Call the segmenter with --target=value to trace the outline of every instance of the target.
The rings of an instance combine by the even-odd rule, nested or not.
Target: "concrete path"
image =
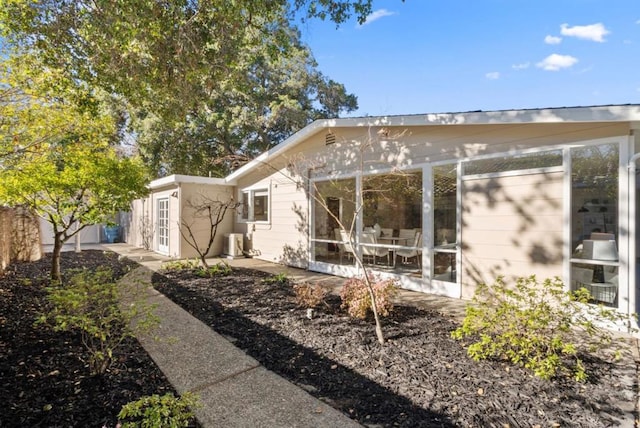
[[[122,278],[130,291],[140,293],[148,303],[156,305],[155,313],[161,320],[160,325],[152,334],[156,337],[140,336],[139,341],[179,393],[190,391],[199,395],[202,407],[196,410],[196,416],[202,427],[360,427],[358,423],[279,376],[267,370],[252,358],[150,286],[152,276],[166,258],[123,244],[105,244],[105,248],[130,258],[142,265]]]

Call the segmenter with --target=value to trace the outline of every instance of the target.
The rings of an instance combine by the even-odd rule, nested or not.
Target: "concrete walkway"
[[[267,370],[258,362],[150,286],[153,274],[168,258],[124,244],[104,244],[103,248],[113,251],[138,262],[141,266],[122,278],[131,291],[141,292],[148,303],[157,305],[155,312],[160,318],[160,325],[152,334],[156,337],[140,336],[139,341],[179,393],[190,391],[199,395],[202,407],[196,410],[196,416],[202,427],[360,427],[358,423],[279,376]]]

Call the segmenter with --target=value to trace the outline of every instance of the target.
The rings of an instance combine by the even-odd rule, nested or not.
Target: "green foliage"
[[[93,272],[83,270],[74,275],[66,286],[60,285],[48,288],[48,298],[54,309],[40,317],[38,323],[51,323],[55,331],[79,331],[82,336],[82,341],[90,356],[89,365],[92,374],[104,374],[109,367],[118,348],[125,339],[135,334],[131,323],[135,322],[135,331],[147,331],[157,325],[158,319],[153,313],[153,306],[135,300],[125,307],[119,306],[120,290],[118,284],[114,281],[110,269],[102,267]]]
[[[356,96],[346,92],[344,86],[322,75],[309,50],[292,24],[295,11],[301,11],[305,16],[327,18],[342,22],[354,13],[363,20],[371,10],[371,0],[326,0],[316,1],[260,0],[177,2],[151,2],[143,0],[106,0],[66,2],[55,0],[28,1],[22,0],[0,0],[0,35],[7,46],[36,51],[46,67],[65,67],[69,77],[91,88],[100,88],[106,93],[123,97],[122,104],[127,111],[122,116],[134,130],[144,157],[154,168],[154,172],[222,175],[240,159],[245,160],[267,149],[317,118],[332,117],[357,108]]]
[[[513,288],[506,285],[502,277],[498,277],[492,287],[485,284],[478,285],[473,301],[466,307],[466,315],[462,325],[452,333],[452,337],[460,340],[470,336],[473,342],[467,347],[468,355],[475,360],[492,359],[503,359],[532,370],[536,376],[547,379],[559,376],[571,376],[578,381],[583,381],[588,377],[581,357],[581,353],[612,349],[613,333],[600,327],[597,322],[617,322],[628,321],[626,317],[612,309],[587,304],[590,298],[589,292],[583,288],[574,292],[566,292],[560,278],[546,279],[541,283],[534,276],[518,278]],[[613,346],[614,358],[620,350]]]
[[[350,278],[345,282],[340,293],[343,308],[346,308],[349,315],[356,318],[364,319],[372,309],[372,300],[370,294],[369,288],[364,278]],[[377,313],[383,317],[389,315],[393,308],[392,298],[397,295],[398,289],[396,282],[390,279],[383,280],[370,275],[369,280],[375,297]]]
[[[289,283],[289,279],[285,271],[280,273],[267,277],[261,281],[265,284],[276,285],[285,285]]]
[[[199,266],[199,260],[195,259],[187,259],[175,260],[163,263],[162,268],[168,271],[176,271],[197,269]]]
[[[212,266],[205,267],[201,266],[196,269],[196,275],[201,277],[205,277],[224,276],[232,274],[232,268],[228,264],[223,262],[220,262]]]
[[[156,394],[143,397],[138,400],[128,403],[124,405],[118,415],[122,428],[154,428],[158,427],[169,428],[185,427],[189,425],[190,420],[194,418],[194,414],[193,410],[199,406],[199,400],[197,396],[186,391],[181,397],[177,398],[171,393],[160,396]]]
[[[317,308],[320,304],[325,303],[325,299],[327,294],[327,290],[319,284],[302,283],[294,285],[293,288],[295,294],[296,302],[299,306],[306,308]]]

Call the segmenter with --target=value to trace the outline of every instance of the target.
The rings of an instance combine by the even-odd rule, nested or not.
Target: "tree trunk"
[[[63,243],[58,234],[55,234],[54,241],[54,246],[52,255],[51,276],[51,280],[55,282],[61,282],[60,260],[62,248]]]

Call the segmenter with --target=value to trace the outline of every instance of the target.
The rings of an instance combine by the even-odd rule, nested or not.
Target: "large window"
[[[585,288],[592,293],[594,302],[617,307],[618,289],[618,208],[619,176],[619,144],[602,144],[571,149],[571,219],[572,256],[571,263],[571,279],[572,289]]]
[[[316,182],[314,186],[315,196],[313,203],[314,211],[314,234],[313,238],[314,246],[314,256],[316,261],[341,264],[354,264],[354,252],[348,238],[343,236],[345,231],[350,231],[355,225],[356,208],[355,179],[344,179],[342,180],[335,180]]]
[[[449,282],[456,282],[457,234],[456,230],[457,220],[457,169],[456,164],[445,165],[433,167],[433,195],[434,219],[433,223],[434,253],[432,276],[433,279]]]
[[[257,189],[255,190],[249,190],[241,192],[241,204],[239,217],[241,221],[269,222],[269,193],[267,189]]]

